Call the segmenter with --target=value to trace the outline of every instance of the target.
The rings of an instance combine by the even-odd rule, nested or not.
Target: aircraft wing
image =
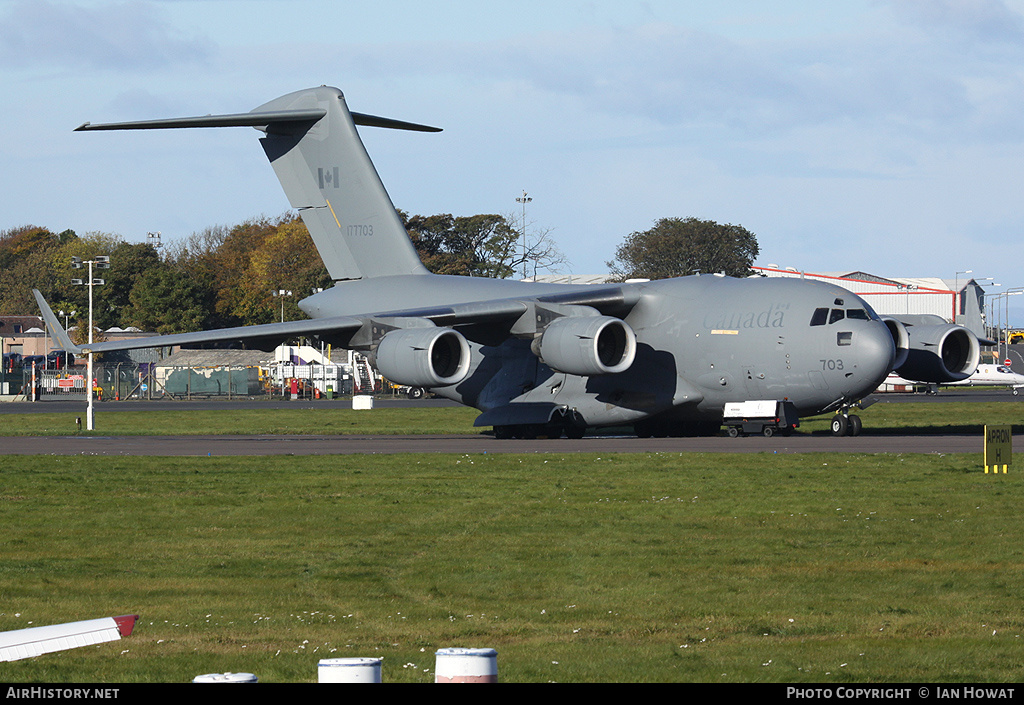
[[[33,291],[47,326],[63,349],[79,354],[92,352],[97,353],[119,350],[204,344],[228,346],[240,343],[253,348],[271,350],[285,340],[293,337],[332,334],[338,335],[358,330],[364,323],[358,318],[344,316],[320,319],[305,320],[177,334],[160,335],[120,341],[98,342],[91,344],[75,345],[61,326],[57,318],[38,290]]]
[[[593,313],[627,313],[639,299],[639,292],[625,287],[594,287],[561,293],[549,293],[536,296],[474,301],[456,304],[375,312],[346,316],[337,316],[177,334],[158,335],[120,341],[98,342],[88,345],[75,345],[61,326],[58,319],[38,289],[33,292],[47,326],[63,349],[79,354],[159,347],[202,345],[228,347],[236,345],[269,351],[288,339],[300,336],[325,338],[343,347],[364,348],[374,337],[364,329],[373,321],[384,321],[387,328],[421,327],[425,325],[446,326],[497,323],[504,323],[505,334],[513,334],[514,324],[535,306],[548,307],[560,310],[575,309],[571,314],[592,309]]]
[[[139,615],[125,615],[17,630],[0,633],[0,662],[17,660],[34,657],[43,654],[118,640],[131,634]]]

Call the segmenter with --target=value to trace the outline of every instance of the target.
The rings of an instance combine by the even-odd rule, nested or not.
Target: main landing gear
[[[862,430],[862,422],[859,416],[850,414],[848,408],[844,408],[834,416],[831,422],[831,432],[833,436],[859,436]]]
[[[547,424],[519,424],[494,426],[493,430],[496,439],[534,439],[543,438],[556,439],[564,437],[571,439],[579,439],[583,437],[587,429],[586,423],[582,417],[573,410],[557,410]]]

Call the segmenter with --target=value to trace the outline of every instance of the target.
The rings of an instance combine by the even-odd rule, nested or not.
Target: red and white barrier
[[[498,683],[496,651],[495,649],[445,648],[436,651],[435,674],[435,683]]]

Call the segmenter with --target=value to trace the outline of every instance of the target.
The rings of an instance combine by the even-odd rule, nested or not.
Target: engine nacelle
[[[458,384],[468,375],[470,364],[470,350],[466,339],[454,329],[432,327],[400,329],[389,332],[381,339],[376,351],[376,366],[383,376],[393,382],[403,385],[430,388]]]
[[[635,357],[636,349],[635,334],[629,325],[617,318],[605,316],[567,316],[553,320],[545,329],[540,338],[534,342],[534,351],[543,362],[556,371],[581,376],[621,373],[630,367]]]
[[[980,348],[977,338],[972,332],[961,326],[952,324],[939,325],[911,325],[907,327],[910,343],[908,354],[904,363],[894,371],[906,380],[939,383],[951,382],[966,379],[976,370],[980,357]]]
[[[910,339],[906,326],[900,321],[891,317],[882,316],[881,320],[886,326],[892,336],[896,352],[896,357],[893,366],[894,370],[900,368],[906,361],[909,355],[910,343]]]

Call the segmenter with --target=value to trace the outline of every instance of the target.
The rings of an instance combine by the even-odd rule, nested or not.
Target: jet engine
[[[380,341],[376,351],[376,365],[381,374],[393,382],[403,385],[428,388],[451,385],[461,382],[469,372],[470,362],[470,350],[466,339],[458,332],[449,328],[410,328],[389,331]]]
[[[910,340],[907,328],[902,322],[895,318],[882,316],[881,320],[886,326],[892,336],[896,352],[896,357],[893,366],[894,370],[900,368],[906,361],[909,353],[910,345]]]
[[[634,331],[623,320],[606,316],[567,316],[556,319],[549,324],[539,338],[534,341],[533,350],[542,361],[554,370],[565,373],[582,376],[609,374],[623,372],[631,366],[636,352],[636,340]]]
[[[978,341],[974,334],[962,326],[944,323],[939,325],[910,325],[906,327],[909,338],[909,348],[904,364],[894,368],[896,373],[908,380],[939,383],[951,382],[966,379],[976,370],[980,357],[980,349]]]

